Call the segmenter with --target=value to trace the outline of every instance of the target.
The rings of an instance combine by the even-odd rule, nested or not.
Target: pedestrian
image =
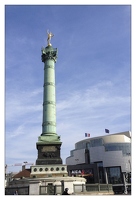
[[[17,189],[14,193],[14,195],[18,195]]]
[[[68,188],[65,188],[64,193],[63,191],[62,195],[69,195],[68,192]]]

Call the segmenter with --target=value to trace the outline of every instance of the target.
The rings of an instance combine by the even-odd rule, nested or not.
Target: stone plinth
[[[47,165],[54,164],[52,165],[57,164],[62,164],[62,159],[60,157],[61,142],[50,142],[52,143],[48,142],[40,142],[42,143],[37,143],[38,157],[36,161],[36,165]]]
[[[31,173],[30,177],[33,178],[33,177],[40,178],[55,177],[66,177],[68,174],[67,169],[67,165],[36,165],[34,166],[35,165],[31,166]]]

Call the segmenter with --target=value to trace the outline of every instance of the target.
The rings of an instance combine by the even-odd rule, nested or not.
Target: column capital
[[[41,56],[42,58],[42,62],[46,63],[44,62],[49,59],[54,60],[55,63],[57,59],[57,55],[58,51],[57,48],[53,48],[52,46],[47,46],[45,49],[44,46],[41,50],[42,52],[42,56]]]

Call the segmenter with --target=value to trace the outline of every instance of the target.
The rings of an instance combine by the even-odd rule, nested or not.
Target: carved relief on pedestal
[[[44,155],[43,156],[46,158],[54,158],[58,156],[53,152],[46,152],[42,154]]]
[[[57,150],[55,146],[43,146],[41,150],[41,152],[55,152]]]

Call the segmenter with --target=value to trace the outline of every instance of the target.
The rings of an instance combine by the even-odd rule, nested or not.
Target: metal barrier
[[[113,191],[112,184],[101,184],[97,183],[99,184],[84,184],[80,185],[82,184],[76,185],[74,185],[74,193],[83,192],[108,192]]]
[[[24,186],[26,187],[6,187],[5,190],[5,195],[14,195],[14,192],[17,191],[18,193],[18,195],[29,195],[29,186]]]
[[[100,192],[98,193],[105,192],[109,192],[113,191],[112,184],[77,184],[72,186],[75,188],[73,188],[74,192],[73,194],[80,193],[86,192],[84,193],[91,192]],[[49,184],[46,186],[40,186],[40,187],[39,195],[61,195],[64,190],[64,186],[62,185],[57,185]],[[16,190],[17,190],[19,195],[29,195],[29,186],[27,187],[9,187],[5,188],[5,194],[8,195],[13,195]]]
[[[73,194],[85,192],[85,193],[90,192],[111,192],[113,191],[112,186],[112,184],[77,184],[72,186],[75,188],[73,188],[74,192]],[[45,186],[40,186],[40,195],[61,195],[63,191],[64,190],[63,185],[51,185],[53,184]]]
[[[63,191],[63,186],[61,185],[48,185],[46,186],[40,186],[40,195],[59,195],[60,194],[61,195]]]

